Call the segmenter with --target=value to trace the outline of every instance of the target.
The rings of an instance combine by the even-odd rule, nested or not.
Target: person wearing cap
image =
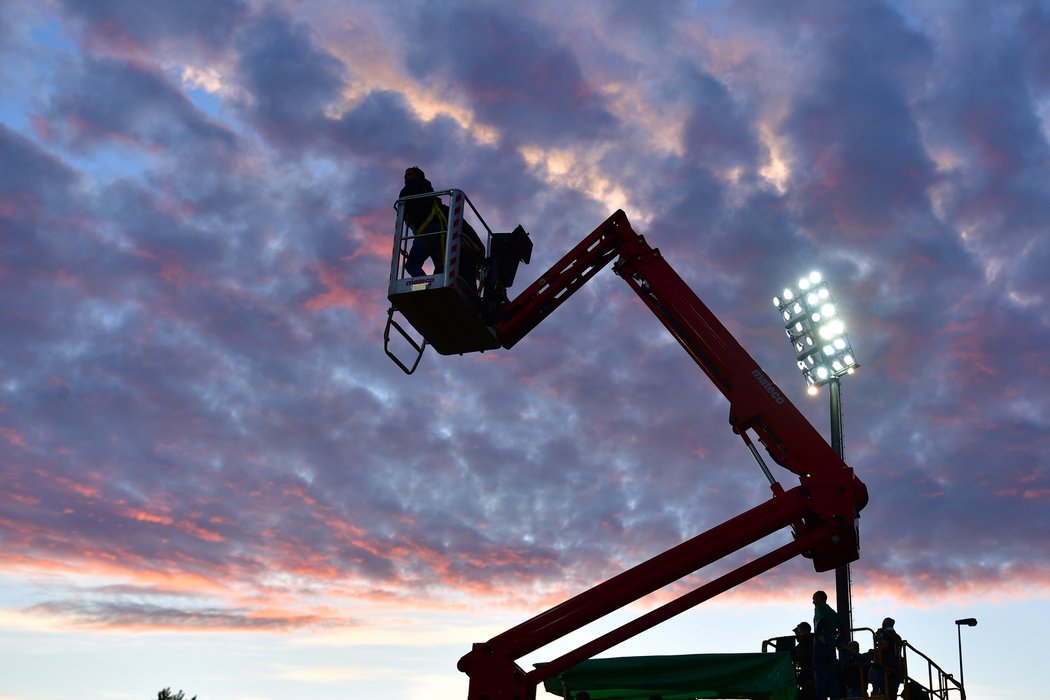
[[[814,700],[815,696],[814,690],[813,659],[813,637],[811,633],[811,627],[808,622],[802,621],[793,629],[796,643],[791,652],[792,660],[795,667],[797,683],[799,688],[798,700]]]

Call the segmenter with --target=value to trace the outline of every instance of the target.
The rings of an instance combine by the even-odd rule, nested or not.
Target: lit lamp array
[[[784,328],[795,350],[797,363],[807,382],[809,393],[816,393],[817,388],[845,374],[851,373],[858,367],[842,321],[838,314],[826,281],[815,271],[800,280],[796,289],[785,289],[780,296],[774,297],[773,302],[782,316]]]

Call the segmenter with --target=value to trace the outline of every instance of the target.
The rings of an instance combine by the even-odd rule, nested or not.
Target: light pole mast
[[[850,569],[849,564],[843,564],[835,568],[836,592],[836,600],[837,610],[843,621],[847,630],[848,638],[852,640],[853,621],[852,606]],[[831,428],[832,448],[840,458],[844,460],[844,451],[840,381],[838,376],[833,376],[828,383],[830,398]]]
[[[840,380],[841,375],[852,373],[859,365],[856,361],[842,322],[827,284],[818,273],[814,272],[801,279],[795,289],[788,288],[772,300],[781,314],[785,331],[794,348],[797,364],[807,382],[809,393],[816,393],[818,388],[825,384],[829,385],[832,448],[840,458],[844,458]],[[849,564],[836,567],[836,609],[842,618],[851,640],[853,625]]]

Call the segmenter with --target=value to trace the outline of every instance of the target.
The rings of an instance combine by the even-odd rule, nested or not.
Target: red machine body
[[[729,401],[729,424],[742,438],[771,481],[772,499],[598,585],[485,642],[475,644],[457,666],[470,676],[468,700],[535,700],[537,687],[545,680],[621,642],[797,556],[810,556],[817,571],[826,571],[859,558],[857,516],[868,500],[866,487],[666,261],[631,226],[624,212],[618,210],[522,293],[502,306],[494,330],[500,346],[509,349],[605,266],[615,260],[614,271],[624,279]],[[536,669],[525,671],[516,660],[594,621],[789,526],[794,534],[791,541]],[[775,462],[798,476],[798,485],[786,490],[772,478],[751,438],[752,432]]]

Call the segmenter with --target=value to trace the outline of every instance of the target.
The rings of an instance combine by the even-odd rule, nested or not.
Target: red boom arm
[[[798,555],[812,556],[817,571],[829,570],[859,557],[856,517],[867,502],[867,489],[659,253],[632,229],[623,211],[617,211],[519,296],[505,306],[497,330],[501,346],[510,348],[615,257],[614,271],[628,283],[730,402],[729,423],[752,449],[748,431],[754,432],[773,459],[799,477],[800,485],[786,491],[774,482],[772,499],[633,568],[479,645],[460,660],[459,668],[470,676],[468,700],[535,700],[537,685],[556,674]],[[794,531],[794,540],[536,669],[525,673],[516,660],[616,610],[791,525]]]

